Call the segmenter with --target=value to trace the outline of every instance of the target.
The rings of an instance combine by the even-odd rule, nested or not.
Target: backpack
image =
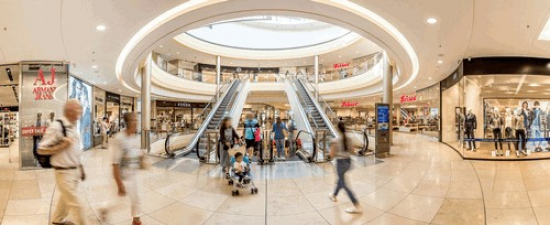
[[[33,152],[36,158],[36,159],[42,168],[52,168],[52,166],[50,162],[51,156],[52,155],[42,155],[37,152],[37,148],[34,149],[35,152]],[[66,128],[62,120],[55,120],[60,123],[62,128],[62,132],[64,137],[67,137]]]
[[[251,139],[247,137],[252,137],[253,140],[255,137],[254,133],[256,129],[254,126],[258,123],[257,122],[256,120],[246,120],[244,123],[245,135],[245,139]]]

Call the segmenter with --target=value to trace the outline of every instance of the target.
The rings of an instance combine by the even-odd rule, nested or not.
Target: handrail
[[[308,162],[313,162],[317,154],[317,145],[315,137],[311,132],[303,130],[299,130],[296,136],[296,137],[295,141],[297,142],[302,132],[307,134],[311,137],[312,141],[313,151],[309,158],[308,159],[307,158]],[[303,146],[302,147],[303,149]]]
[[[216,111],[225,97],[229,94],[238,80],[233,80],[230,85],[229,89],[223,95],[220,99],[216,101],[216,103],[205,120],[203,120],[203,124],[202,125],[194,136],[189,143],[187,147],[183,150],[177,152],[170,152],[165,148],[166,153],[173,158],[176,154],[185,153],[192,151],[193,149],[200,139],[200,138],[204,132],[207,128],[208,122],[212,119],[215,114]]]
[[[328,103],[323,99],[321,95],[318,95],[317,98],[318,98],[317,101],[320,101],[325,104],[330,111],[331,115],[335,115],[336,113],[330,108]],[[318,91],[312,83],[308,82],[306,82],[315,92],[319,92]]]
[[[306,114],[301,102],[298,98],[298,92],[297,88],[299,88],[294,84],[296,83],[291,83],[287,78],[286,82],[287,82],[286,88],[287,93],[287,97],[290,93],[292,99],[288,99],[290,100],[288,101],[293,100],[299,104],[296,105],[297,109],[294,113],[297,113],[301,115],[300,118],[303,118],[308,119],[308,115]],[[313,130],[309,122],[310,121],[305,121],[304,124],[306,130],[312,132]],[[291,101],[289,103],[292,105]]]
[[[297,79],[298,83],[300,83],[305,92],[312,101],[314,105],[317,109],[320,115],[327,125],[327,126],[331,132],[332,136],[336,138],[339,138],[340,135],[339,134],[334,127],[331,121],[327,117],[325,112],[321,107],[318,102],[309,91],[301,79]]]

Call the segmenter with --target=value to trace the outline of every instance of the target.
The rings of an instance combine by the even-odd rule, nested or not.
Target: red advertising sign
[[[21,135],[24,136],[34,136],[36,134],[40,134],[40,135],[44,133],[45,132],[47,127],[23,127],[21,130]]]
[[[46,100],[53,99],[53,93],[54,93],[56,89],[55,82],[55,69],[53,66],[50,71],[51,72],[51,76],[49,80],[46,80],[46,79],[42,70],[43,69],[39,69],[38,74],[33,85],[34,86],[33,91],[34,96],[35,94],[35,100]]]
[[[417,96],[412,96],[402,95],[400,98],[400,102],[403,103],[409,102],[413,102],[417,100]]]
[[[342,68],[350,66],[350,63],[336,63],[338,64],[333,64],[333,68],[336,69]]]
[[[356,107],[358,106],[358,102],[355,102],[343,101],[341,107]]]

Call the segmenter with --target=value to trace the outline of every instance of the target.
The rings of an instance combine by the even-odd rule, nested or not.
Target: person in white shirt
[[[108,131],[110,126],[109,125],[106,116],[101,123],[101,127],[100,128],[102,140],[101,148],[104,149],[108,148],[107,144],[108,142]]]
[[[54,170],[56,183],[58,189],[60,193],[59,201],[52,217],[52,224],[74,224],[66,219],[70,211],[74,213],[76,225],[87,225],[86,214],[82,199],[79,195],[78,188],[81,181],[85,180],[86,176],[80,160],[82,151],[79,132],[76,128],[76,123],[83,112],[79,101],[75,99],[67,100],[64,109],[64,117],[58,121],[53,123],[47,128],[42,140],[39,145],[38,150],[40,154],[51,155],[50,162]],[[66,136],[62,133],[65,127]]]
[[[125,123],[127,127],[125,130],[116,134],[111,143],[111,148],[113,175],[118,188],[118,196],[129,196],[131,201],[131,212],[133,219],[132,225],[141,225],[140,217],[142,213],[142,208],[141,204],[142,200],[142,185],[138,175],[139,169],[146,169],[143,152],[140,148],[140,136],[136,135],[137,131],[137,116],[133,113],[126,113],[123,117]],[[103,217],[107,218],[106,211],[102,211]]]
[[[243,180],[247,177],[250,170],[248,164],[244,161],[243,160],[244,155],[240,152],[237,152],[234,157],[235,157],[235,161],[233,164],[233,169],[234,173],[239,179],[239,184],[242,184]]]

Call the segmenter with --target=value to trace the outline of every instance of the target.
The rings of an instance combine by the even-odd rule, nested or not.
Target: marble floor
[[[407,224],[550,224],[550,161],[463,161],[456,152],[447,146],[420,135],[396,133],[391,157],[376,161],[372,158],[354,158],[354,168],[349,174],[349,180],[353,189],[364,206],[365,212],[361,215],[350,215],[343,211],[352,204],[343,192],[338,202],[332,202],[326,197],[334,185],[333,165],[329,163],[311,164],[300,162],[277,163],[273,165],[253,166],[255,181],[260,193],[252,196],[248,191],[237,197],[231,197],[231,188],[221,176],[219,166],[201,163],[189,158],[167,160],[151,157],[153,169],[141,173],[144,189],[143,224],[242,224]],[[2,149],[0,153],[0,211],[1,223],[6,225],[19,224],[48,224],[48,219],[58,197],[51,170],[19,171],[16,166],[10,164]],[[112,210],[109,220],[105,224],[131,224],[129,199],[115,197],[115,185],[112,179],[109,163],[108,150],[97,149],[86,152],[84,162],[89,177],[81,187],[90,224],[103,224],[98,221],[98,210],[114,200],[122,206]]]

